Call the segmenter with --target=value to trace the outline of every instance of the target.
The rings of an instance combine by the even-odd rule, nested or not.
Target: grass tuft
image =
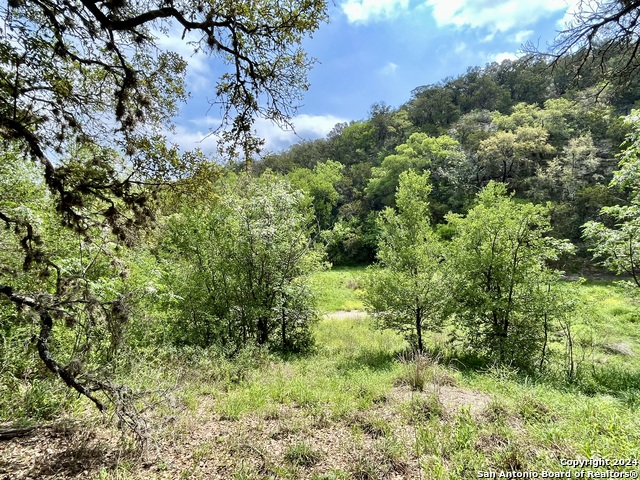
[[[295,465],[302,467],[309,467],[315,465],[322,457],[322,453],[314,449],[305,441],[301,441],[289,446],[286,451],[284,456],[287,461]]]

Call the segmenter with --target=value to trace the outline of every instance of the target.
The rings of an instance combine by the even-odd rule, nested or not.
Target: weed
[[[448,473],[448,469],[445,464],[442,458],[436,455],[432,455],[422,460],[421,464],[422,468],[426,475],[426,478],[430,480],[448,480],[450,477]]]
[[[437,394],[433,393],[426,395],[413,395],[408,403],[406,410],[406,415],[410,424],[418,424],[423,423],[435,418],[440,418],[444,417],[446,412],[444,407]]]
[[[518,403],[519,414],[523,420],[530,421],[536,421],[536,422],[553,420],[555,417],[551,415],[549,407],[529,393],[527,393],[522,397]]]
[[[357,480],[376,480],[382,478],[385,472],[384,466],[378,465],[374,460],[373,455],[359,454],[356,458],[350,470],[350,478]]]
[[[260,478],[255,471],[251,468],[243,464],[242,464],[233,472],[232,477],[233,480],[255,480]]]
[[[403,367],[396,383],[400,385],[406,385],[415,391],[424,391],[428,384],[432,385],[436,392],[440,386],[457,386],[457,380],[444,366],[440,365],[438,357],[434,357],[424,354],[414,352],[400,354],[399,359]]]
[[[484,410],[482,414],[483,416],[489,423],[502,425],[510,415],[510,412],[505,402],[494,397]]]
[[[411,353],[409,354],[400,355],[400,360],[403,365],[401,375],[398,379],[398,383],[406,385],[415,391],[423,391],[428,381],[429,368],[431,365],[431,360],[426,355]]]
[[[490,432],[483,432],[477,436],[474,449],[481,452],[494,452],[501,449],[504,449],[510,440],[502,431],[494,431]]]
[[[452,448],[454,451],[459,450],[463,450],[469,448],[472,444],[476,433],[477,427],[472,417],[468,408],[462,408],[455,419],[451,440]]]
[[[289,446],[286,451],[284,457],[290,463],[303,467],[308,467],[313,465],[319,461],[321,457],[321,452],[315,450],[306,442],[302,441]]]
[[[503,449],[499,450],[495,457],[495,461],[499,468],[499,469],[507,471],[521,471],[527,468],[528,463],[526,454],[518,444],[514,442],[515,443],[510,443]]]
[[[375,438],[384,437],[388,436],[391,432],[391,428],[388,422],[383,418],[372,416],[365,416],[357,414],[353,422],[353,423],[361,428],[363,432]]]
[[[192,456],[193,460],[198,461],[204,460],[211,456],[213,449],[213,445],[207,442],[197,446],[193,449]]]
[[[311,475],[310,480],[345,480],[349,478],[349,473],[338,469],[333,469],[328,472],[319,474],[320,473],[315,473]]]
[[[212,349],[160,349],[146,360],[128,366],[126,381],[138,390],[173,392],[152,394],[154,405],[149,411],[156,420],[157,439],[166,453],[170,451],[211,468],[219,459],[245,459],[226,475],[236,479],[310,478],[314,480],[418,478],[417,464],[423,479],[471,478],[477,471],[531,469],[539,471],[557,469],[557,459],[577,456],[608,458],[637,458],[640,453],[640,417],[637,410],[640,404],[640,335],[626,319],[639,310],[608,286],[586,286],[583,293],[594,296],[594,325],[583,326],[576,318],[576,338],[583,335],[586,354],[579,359],[575,378],[568,384],[561,359],[563,338],[551,332],[549,364],[545,374],[527,377],[507,365],[488,366],[464,356],[455,371],[449,367],[453,353],[431,344],[430,354],[396,356],[407,345],[395,332],[375,330],[372,319],[355,315],[323,319],[314,327],[320,348],[310,354],[284,358],[259,350],[242,352],[233,360]],[[0,380],[0,417],[36,420],[65,413],[84,415],[83,404],[55,384],[31,371],[29,378],[16,378],[3,371]],[[474,418],[465,407],[455,415],[446,412],[442,403],[458,384],[493,399]],[[89,474],[105,480],[147,478],[138,461],[123,462],[120,458],[118,466],[100,464]],[[153,470],[156,476],[170,478],[208,478],[198,467],[191,468],[169,456]],[[211,421],[208,404],[219,418],[241,420],[231,425],[220,424],[226,431],[210,443],[190,444],[200,426]],[[283,446],[277,465],[247,444],[254,444]],[[324,429],[323,436],[339,435],[339,441],[318,446],[309,438],[313,430]],[[12,478],[28,477],[5,461],[0,467]],[[415,431],[415,450],[403,436],[406,430]],[[71,438],[71,433],[51,430],[51,438]],[[348,451],[348,465],[339,464]],[[444,341],[445,334],[430,339]],[[256,434],[270,437],[256,441]]]
[[[379,441],[377,448],[379,455],[392,471],[401,474],[406,473],[408,469],[407,456],[407,448],[394,436],[389,435]]]

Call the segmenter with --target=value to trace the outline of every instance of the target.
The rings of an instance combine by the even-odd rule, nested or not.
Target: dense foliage
[[[492,180],[503,182],[519,198],[539,202],[550,202],[553,234],[560,238],[568,238],[579,246],[579,259],[588,256],[581,239],[581,225],[595,217],[601,207],[620,202],[606,187],[616,166],[616,156],[629,128],[619,117],[627,114],[638,97],[636,81],[623,92],[611,89],[602,91],[596,71],[578,86],[571,81],[571,71],[557,67],[552,72],[544,61],[528,61],[523,59],[469,69],[466,74],[437,84],[416,88],[409,102],[396,109],[378,104],[373,105],[368,119],[336,126],[326,139],[301,143],[284,152],[265,156],[254,168],[259,173],[266,168],[295,177],[305,177],[306,172],[330,161],[342,164],[341,178],[333,180],[332,208],[324,210],[320,227],[328,240],[330,260],[337,264],[368,263],[375,259],[377,228],[375,217],[387,206],[393,206],[399,175],[405,170],[430,171],[432,188],[429,208],[434,222],[441,223],[448,212],[464,213],[473,202],[475,194]]]
[[[614,173],[614,179],[610,182],[612,186],[629,192],[630,204],[603,207],[600,213],[608,220],[612,219],[615,225],[611,225],[600,221],[589,221],[584,226],[584,236],[590,243],[595,257],[602,262],[604,266],[618,274],[624,273],[631,277],[633,283],[636,287],[640,287],[640,169],[640,120],[638,111],[635,111],[626,119],[633,129],[626,139],[625,148],[620,157],[619,170]]]
[[[303,2],[183,2],[147,1],[97,2],[82,0],[27,1],[11,1],[0,4],[3,26],[0,36],[0,128],[3,141],[3,157],[15,155],[20,166],[31,160],[35,168],[7,172],[7,187],[0,190],[0,219],[7,228],[2,234],[3,260],[0,287],[3,327],[13,332],[26,312],[37,326],[33,335],[40,359],[49,370],[101,409],[112,404],[122,420],[144,435],[127,389],[110,381],[107,368],[92,369],[91,361],[103,348],[102,336],[111,336],[114,347],[121,338],[139,295],[130,295],[123,280],[131,270],[121,252],[145,241],[145,229],[155,216],[159,189],[193,173],[204,159],[198,151],[180,154],[177,146],[169,144],[164,135],[186,94],[184,86],[185,61],[180,55],[162,48],[158,37],[181,31],[181,43],[193,52],[203,52],[216,59],[222,68],[212,87],[212,102],[221,108],[221,150],[232,156],[241,150],[248,159],[260,144],[250,128],[258,116],[286,124],[307,85],[306,74],[312,63],[299,44],[326,19],[326,5],[322,0]],[[14,175],[24,181],[23,190],[13,191]],[[34,209],[29,195],[37,189],[40,204]],[[57,357],[59,348],[73,352]]]
[[[550,230],[548,211],[542,206],[529,203],[518,204],[506,192],[506,184],[490,182],[478,195],[476,203],[464,217],[453,215],[448,216],[448,226],[455,233],[448,251],[453,287],[450,293],[454,305],[455,321],[463,330],[463,342],[470,348],[500,362],[520,366],[529,366],[544,353],[543,347],[550,325],[568,310],[567,305],[555,304],[553,292],[558,289],[559,273],[549,268],[548,263],[557,259],[560,254],[571,250],[571,244],[544,235]]]
[[[168,219],[161,241],[161,263],[166,273],[167,289],[173,293],[168,306],[172,313],[169,317],[170,336],[174,343],[204,346],[218,345],[230,351],[237,351],[249,343],[275,347],[286,351],[302,349],[310,345],[310,325],[315,317],[314,305],[306,281],[309,275],[320,268],[321,254],[310,242],[314,224],[313,210],[308,199],[285,182],[268,174],[254,180],[244,175],[237,178],[229,178],[218,184],[219,199],[195,208],[190,205]]]

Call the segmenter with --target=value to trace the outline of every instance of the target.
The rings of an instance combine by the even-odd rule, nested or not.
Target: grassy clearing
[[[153,393],[147,399],[154,407],[146,413],[153,428],[153,444],[142,459],[132,455],[128,444],[91,411],[69,413],[81,421],[64,432],[44,430],[36,437],[5,442],[0,459],[0,472],[16,477],[59,478],[79,476],[104,479],[163,478],[295,479],[374,479],[381,478],[472,479],[482,471],[570,471],[559,460],[597,457],[607,459],[640,459],[639,350],[635,302],[610,285],[588,283],[579,291],[591,303],[579,321],[585,354],[577,380],[571,384],[552,374],[530,378],[505,367],[469,368],[443,354],[417,357],[406,352],[405,341],[393,332],[375,330],[369,318],[350,315],[326,316],[316,327],[317,350],[311,355],[281,358],[256,349],[244,351],[232,362],[211,351],[167,352],[152,362],[148,359],[131,366],[128,381]],[[346,310],[343,299],[353,295],[351,288],[339,301],[325,301],[324,309]],[[326,281],[358,273],[348,270],[325,276]]]
[[[341,267],[316,273],[312,279],[312,288],[318,299],[318,308],[324,313],[339,311],[362,310],[363,306],[361,295],[362,276],[365,271],[365,267]]]
[[[640,300],[632,298],[621,288],[610,282],[587,282],[580,289],[583,298],[589,305],[590,316],[581,320],[593,329],[595,346],[599,353],[609,355],[608,362],[624,363],[626,367],[630,363],[635,367],[640,368]]]

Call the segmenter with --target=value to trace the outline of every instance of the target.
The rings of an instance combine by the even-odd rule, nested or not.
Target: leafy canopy
[[[116,249],[133,245],[154,215],[157,188],[189,174],[203,159],[199,152],[180,154],[176,146],[168,145],[164,135],[186,94],[184,80],[186,62],[179,54],[161,48],[161,36],[172,36],[196,53],[204,53],[216,59],[220,68],[211,90],[212,106],[220,107],[222,152],[233,155],[241,151],[248,160],[261,143],[252,133],[253,122],[260,116],[281,124],[288,121],[308,84],[306,74],[312,63],[299,46],[304,36],[313,33],[326,18],[325,0],[224,0],[218,1],[128,0],[104,1],[82,0],[11,0],[0,5],[3,27],[0,33],[0,131],[6,148],[33,161],[36,169],[30,179],[34,186],[48,190],[41,215],[24,215],[29,197],[15,198],[4,189],[0,194],[0,219],[7,228],[2,237],[3,246],[20,255],[27,282],[21,282],[22,275],[3,275],[0,281],[0,298],[12,303],[16,311],[31,310],[40,325],[37,341],[40,356],[46,367],[102,409],[106,401],[115,404],[119,414],[123,412],[123,390],[97,375],[91,379],[57,360],[52,349],[55,335],[76,322],[84,320],[89,332],[104,321],[126,317],[126,295],[104,290],[88,277],[88,268],[67,268],[66,263],[80,265],[86,258],[85,244],[96,259],[91,265],[111,264],[115,269],[103,269],[100,274],[113,277],[126,274],[125,264],[113,258]],[[82,246],[61,259],[56,254],[56,242],[46,232],[61,224],[71,238],[62,242]]]
[[[615,172],[611,185],[618,188],[629,192],[630,204],[603,207],[600,214],[611,219],[616,225],[597,221],[590,221],[583,226],[585,239],[592,245],[591,251],[596,259],[600,259],[605,267],[619,274],[625,273],[631,276],[634,284],[640,288],[640,112],[634,110],[625,120],[632,126],[632,130],[627,137],[626,148],[620,156],[619,170]]]

